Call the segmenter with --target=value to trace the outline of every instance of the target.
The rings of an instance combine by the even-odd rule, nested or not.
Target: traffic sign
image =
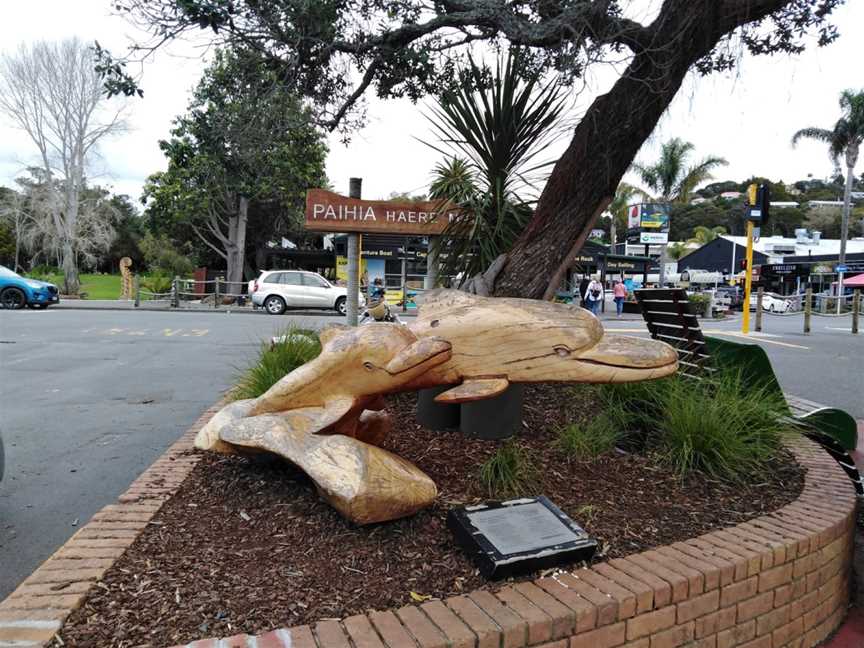
[[[848,266],[839,264],[835,266],[835,272],[840,273],[846,273],[848,270]]]

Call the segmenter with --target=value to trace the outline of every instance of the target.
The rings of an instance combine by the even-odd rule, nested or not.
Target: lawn
[[[96,299],[115,300],[120,297],[121,289],[121,275],[93,274],[80,274],[81,287],[81,291],[86,294],[87,299]],[[62,289],[63,283],[63,275],[51,275],[43,278],[45,280],[55,284]]]

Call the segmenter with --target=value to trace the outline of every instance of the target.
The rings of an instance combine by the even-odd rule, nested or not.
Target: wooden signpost
[[[322,189],[310,189],[307,193],[305,225],[309,231],[373,233],[431,236],[442,234],[451,223],[458,221],[459,212],[446,203],[439,201],[409,202],[397,201],[364,200],[344,196]]]
[[[427,275],[423,288],[434,288],[437,280],[438,249],[437,238],[459,220],[460,212],[445,201],[421,201],[417,202],[399,201],[365,200],[360,198],[361,178],[350,178],[351,196],[347,197],[324,189],[311,189],[307,191],[305,226],[310,231],[348,233],[348,300],[347,323],[353,326],[357,324],[356,294],[359,284],[359,235],[366,233],[411,235],[428,237],[430,253],[427,258]],[[405,282],[403,261],[403,292]]]

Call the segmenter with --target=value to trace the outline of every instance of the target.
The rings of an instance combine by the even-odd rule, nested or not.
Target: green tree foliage
[[[659,160],[651,164],[634,163],[633,168],[657,200],[670,203],[687,203],[698,185],[713,178],[711,173],[715,168],[729,164],[724,158],[710,156],[693,165],[688,165],[689,158],[695,146],[676,137],[662,144]]]
[[[508,0],[465,0],[430,3],[419,0],[359,0],[355,2],[292,0],[126,0],[117,6],[138,25],[150,28],[153,47],[191,31],[206,30],[218,44],[252,49],[289,89],[311,100],[318,123],[348,132],[363,116],[363,96],[371,87],[380,98],[399,96],[414,100],[466,82],[456,69],[473,47],[529,49],[535,72],[557,71],[566,83],[585,76],[586,68],[597,62],[625,60],[620,76],[607,93],[598,96],[572,130],[571,140],[552,170],[531,219],[492,281],[496,295],[540,297],[556,290],[572,249],[585,240],[645,140],[649,137],[691,70],[704,74],[733,68],[744,50],[754,54],[802,51],[808,37],[815,35],[821,46],[838,37],[829,15],[842,0],[777,0],[661,2],[644,23],[622,0],[554,0],[535,2]],[[137,89],[131,76],[109,56],[98,57],[109,91],[131,95]]]
[[[555,83],[543,84],[528,66],[524,55],[515,54],[498,63],[494,72],[472,60],[463,72],[471,81],[465,86],[443,93],[431,110],[430,121],[439,143],[429,145],[446,155],[457,152],[436,167],[430,192],[433,197],[451,201],[463,209],[464,218],[445,232],[442,245],[445,273],[465,280],[483,271],[499,256],[509,251],[530,217],[538,174],[551,163],[537,159],[555,139],[557,122],[564,108],[563,90]],[[473,87],[483,88],[474,93]]]
[[[159,143],[168,160],[168,170],[149,177],[145,190],[149,213],[153,213],[153,220],[171,220],[195,233],[201,241],[227,263],[229,281],[239,281],[243,273],[247,226],[255,243],[263,245],[269,240],[299,228],[307,189],[325,184],[324,162],[327,150],[322,135],[312,123],[310,112],[294,94],[288,91],[276,75],[260,64],[260,60],[243,51],[219,51],[196,88],[187,113],[175,120],[171,139]]]
[[[716,226],[712,228],[700,225],[695,227],[693,230],[693,236],[686,242],[698,244],[700,247],[718,238],[718,237],[727,233],[726,228],[722,226]]]

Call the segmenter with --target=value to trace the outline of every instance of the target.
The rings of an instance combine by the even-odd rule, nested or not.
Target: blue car
[[[22,309],[25,305],[31,308],[45,308],[49,305],[59,303],[59,292],[56,285],[46,282],[22,277],[4,266],[0,266],[0,307],[8,309]]]

